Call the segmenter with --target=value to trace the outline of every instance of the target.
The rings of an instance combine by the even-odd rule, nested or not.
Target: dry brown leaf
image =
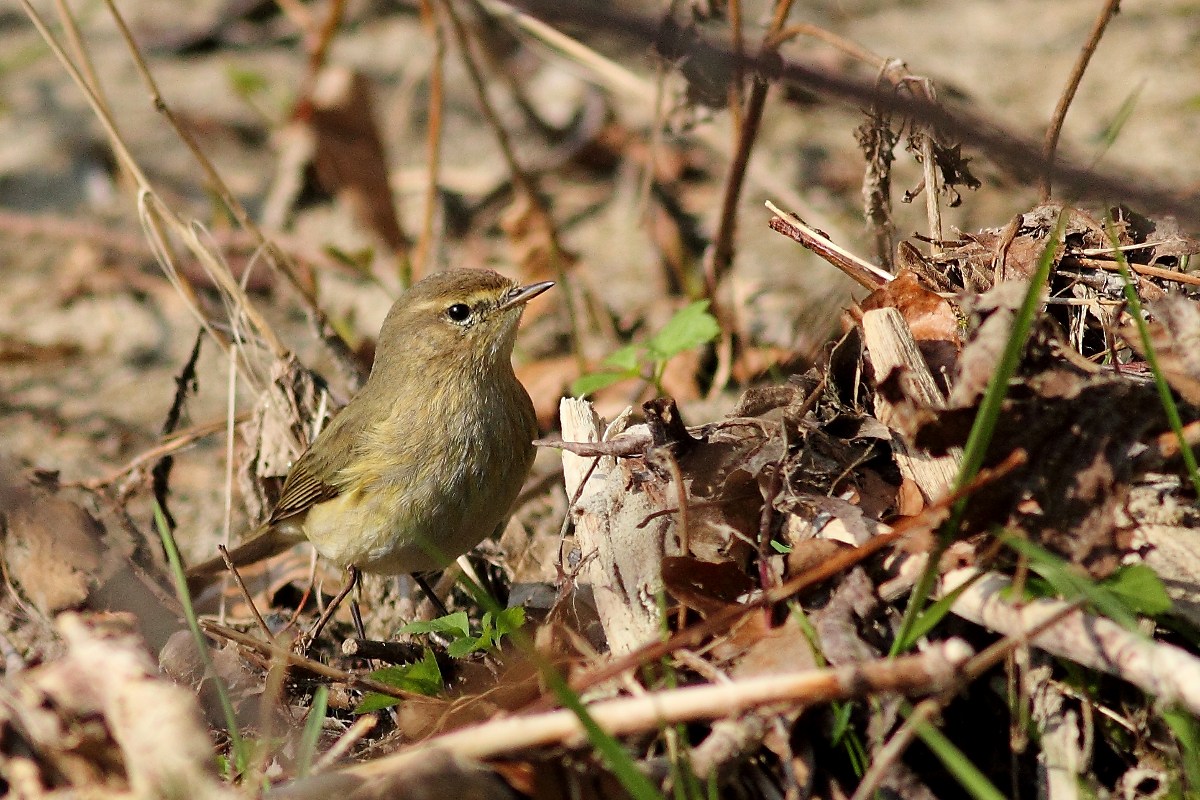
[[[681,603],[704,614],[720,611],[754,589],[756,584],[738,565],[730,561],[712,563],[689,557],[664,557],[662,565],[662,576],[665,589]]]
[[[744,677],[790,673],[800,670],[814,668],[816,663],[812,647],[797,618],[790,614],[782,625],[770,628],[759,628],[758,637],[735,662],[732,671],[733,677]],[[761,616],[756,614],[757,624],[762,625]]]
[[[363,74],[339,66],[327,68],[318,78],[309,104],[301,107],[297,115],[306,120],[315,136],[314,164],[319,180],[326,190],[341,196],[353,210],[363,226],[375,233],[393,253],[404,253],[410,244],[401,227],[388,178],[389,167],[381,136],[375,121],[369,81]]]
[[[961,346],[958,319],[949,302],[921,284],[915,273],[909,270],[902,270],[895,279],[870,294],[860,305],[864,311],[886,307],[896,308],[902,315],[932,372],[935,376],[947,374],[952,370]]]
[[[4,536],[4,557],[8,574],[24,594],[46,618],[62,610],[81,607],[97,583],[101,560],[102,530],[98,522],[79,506],[39,489],[11,485],[1,489],[5,500],[0,523]]]
[[[1168,296],[1147,306],[1154,318],[1149,324],[1151,343],[1161,369],[1169,384],[1190,404],[1200,406],[1200,308],[1195,301],[1181,296]],[[1121,335],[1133,348],[1145,356],[1141,337],[1135,326],[1131,323],[1122,328]]]

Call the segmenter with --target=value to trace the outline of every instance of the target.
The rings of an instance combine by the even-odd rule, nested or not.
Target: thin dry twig
[[[359,717],[345,732],[312,766],[311,774],[319,774],[330,769],[344,756],[364,737],[372,731],[378,724],[378,716],[367,714]]]
[[[201,627],[208,633],[234,642],[257,652],[266,657],[276,659],[288,665],[304,669],[318,676],[349,685],[357,688],[411,701],[430,701],[430,698],[380,682],[372,678],[336,668],[294,652],[288,648],[269,642],[264,642],[235,629],[210,620],[201,620]]]
[[[1196,275],[1154,266],[1138,264],[1130,262],[1128,265],[1129,269],[1137,274],[1194,286],[1200,286],[1200,275]],[[1073,263],[1082,266],[1112,272],[1120,272],[1120,267],[1117,262],[1110,260],[1090,258],[1084,258],[1076,256],[1067,256],[1063,259],[1069,264]]]
[[[1028,641],[1057,624],[1080,607],[1078,602],[1066,606],[1050,617],[1027,629],[1009,634],[974,656],[964,664],[956,680],[937,696],[925,699],[914,708],[899,730],[894,733],[885,745],[873,754],[871,765],[863,776],[851,800],[869,800],[881,786],[889,771],[916,738],[922,725],[930,723],[962,690],[1018,648],[1027,645]]]
[[[1045,136],[1042,153],[1045,164],[1039,185],[1041,203],[1049,202],[1052,196],[1052,187],[1055,156],[1065,117],[1088,65],[1108,24],[1119,10],[1120,0],[1107,0],[1096,20],[1090,33],[1081,50],[1059,100]]]
[[[269,640],[272,636],[271,632],[257,608],[249,591],[236,566],[230,557],[228,549],[225,544],[217,544],[218,550],[225,564],[228,571],[242,595],[244,601],[250,609],[253,617],[261,633]]]
[[[158,444],[132,458],[126,464],[103,476],[79,481],[63,481],[63,486],[84,488],[90,490],[99,490],[116,483],[126,476],[140,468],[149,462],[157,460],[164,456],[178,451],[205,437],[221,432],[226,426],[226,419],[221,419],[195,425],[188,429],[175,433]],[[243,412],[237,416],[237,421],[242,422],[249,418],[249,412]]]
[[[768,200],[764,205],[776,215],[768,223],[772,229],[792,239],[823,258],[861,285],[874,291],[893,279],[892,275],[839,246],[821,231],[811,227],[794,214],[783,211]]]
[[[938,643],[922,654],[855,664],[833,669],[820,669],[750,678],[717,685],[700,685],[593,703],[587,707],[588,715],[604,732],[617,736],[659,729],[665,724],[726,717],[749,709],[781,703],[803,706],[880,693],[920,694],[939,690],[953,679],[955,672],[970,658],[971,650],[963,640],[953,639]],[[398,753],[348,768],[340,774],[365,780],[404,771],[433,752],[447,751],[462,758],[485,759],[551,745],[579,746],[586,741],[585,728],[574,710],[556,710],[538,714],[500,718],[432,738]]]
[[[800,23],[787,26],[774,37],[773,44],[778,47],[791,40],[800,36],[807,36],[823,42],[878,71],[885,67],[887,60],[852,40],[848,39],[819,26],[809,23]]]
[[[737,133],[737,140],[724,187],[718,227],[705,262],[706,296],[712,304],[717,318],[722,318],[716,305],[718,283],[732,265],[738,205],[753,147],[758,135],[770,83],[757,73],[752,80],[751,88]],[[772,21],[763,39],[757,59],[761,61],[776,54],[777,46],[774,42],[786,22],[793,0],[776,0]],[[733,62],[739,76],[747,60],[740,51],[740,36],[735,48]]]
[[[291,287],[306,310],[320,338],[347,376],[354,382],[358,380],[358,370],[348,346],[336,332],[308,289],[300,279],[290,258],[272,241],[266,238],[246,209],[231,191],[190,132],[181,124],[162,94],[122,16],[112,0],[104,1],[124,40],[135,67],[146,87],[153,105],[189,150],[200,167],[211,190],[218,195],[242,228],[249,232],[265,256],[267,262]],[[289,352],[274,335],[271,328],[243,296],[234,293],[247,316],[251,318],[276,358],[284,358]],[[142,175],[138,182],[149,189],[150,184]],[[179,222],[179,229],[186,228]]]
[[[466,70],[482,114],[493,131],[508,169],[515,188],[532,206],[544,214],[548,214],[533,179],[524,169],[517,158],[511,137],[501,121],[487,92],[486,81],[471,51],[470,40],[466,27],[453,2],[442,0],[441,6],[450,26],[464,66]]]

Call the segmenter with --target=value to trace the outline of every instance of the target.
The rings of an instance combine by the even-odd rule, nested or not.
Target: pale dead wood
[[[904,319],[895,308],[881,308],[865,312],[862,321],[864,343],[869,354],[876,383],[882,382],[893,370],[901,369],[907,392],[917,401],[932,408],[944,408],[945,400]],[[902,474],[919,487],[927,502],[948,494],[957,477],[962,457],[961,448],[955,448],[945,456],[932,456],[907,441],[891,424],[895,407],[877,393],[874,398],[876,417],[892,429],[895,457]]]
[[[1049,653],[1126,680],[1165,702],[1179,701],[1194,713],[1200,713],[1200,659],[1177,647],[1129,631],[1109,619],[1076,611],[1048,630],[1031,637],[1030,644]],[[986,573],[966,587],[951,607],[955,614],[991,630],[1006,634],[1028,629],[1070,605],[1062,601],[1045,599],[1033,600],[1019,606],[1007,601],[1011,579],[998,573]],[[978,572],[969,568],[947,572],[942,581],[942,596],[968,583]]]
[[[563,465],[567,496],[579,498],[571,510],[582,558],[587,562],[585,574],[591,584],[598,614],[612,653],[622,656],[660,637],[662,619],[657,598],[662,590],[661,562],[664,555],[677,555],[674,515],[656,514],[664,508],[665,497],[651,497],[648,492],[631,489],[629,462],[610,456],[584,458],[563,450]],[[620,419],[603,431],[603,423],[588,401],[567,398],[560,401],[560,418],[564,439],[579,442],[600,442],[621,432]]]
[[[1037,726],[1039,747],[1037,757],[1040,791],[1047,800],[1078,800],[1080,780],[1090,754],[1084,750],[1085,735],[1078,711],[1067,707],[1066,698],[1057,682],[1052,679],[1051,669],[1047,664],[1023,672],[1023,682],[1032,698],[1032,721]]]
[[[72,612],[59,615],[55,627],[68,646],[66,657],[24,674],[32,687],[46,695],[48,708],[55,708],[66,718],[73,714],[78,718],[101,717],[120,750],[132,797],[169,797],[185,785],[189,798],[232,798],[241,795],[217,780],[211,769],[211,744],[191,692],[164,679],[148,655],[144,641],[134,633],[133,617],[116,614],[89,618]]]
[[[1200,627],[1200,542],[1195,529],[1180,525],[1143,523],[1134,528],[1130,546],[1133,551],[1142,554],[1142,561],[1158,575],[1173,603],[1172,612]]]

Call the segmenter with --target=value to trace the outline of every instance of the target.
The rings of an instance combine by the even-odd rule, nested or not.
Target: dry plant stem
[[[312,15],[306,7],[298,0],[274,0],[285,16],[289,18],[294,26],[300,30],[308,30],[312,24]]]
[[[89,52],[85,46],[78,25],[65,0],[55,0],[55,9],[80,72],[90,90],[106,113],[111,113]]]
[[[1119,10],[1120,0],[1107,0],[1095,22],[1087,40],[1081,50],[1071,73],[1061,95],[1046,133],[1043,148],[1044,167],[1040,182],[1040,199],[1044,204],[1052,198],[1053,170],[1057,147],[1067,112],[1089,63],[1108,24]]]
[[[1130,270],[1140,275],[1195,286],[1200,286],[1200,276],[1159,267],[1129,263]],[[1082,266],[1112,272],[1119,272],[1120,268],[1116,262],[1109,260],[1070,256],[1063,259],[1069,264],[1073,263]]]
[[[427,153],[428,174],[419,239],[413,258],[414,279],[418,279],[432,270],[432,255],[434,248],[434,225],[439,197],[438,185],[440,170],[444,98],[445,38],[432,4],[433,0],[421,0],[420,7],[421,22],[433,42],[434,48],[429,77],[430,85],[427,111],[428,121],[426,149]]]
[[[558,439],[539,439],[534,441],[535,446],[559,449],[583,457],[593,458],[605,456],[622,457],[641,457],[652,442],[652,438],[648,430],[640,430],[623,433],[611,439],[597,442],[581,441],[565,441]]]
[[[75,482],[63,481],[62,486],[77,487],[92,490],[98,490],[115,483],[147,463],[178,451],[203,438],[222,431],[226,428],[226,420],[222,419],[194,426],[189,429],[176,433],[159,444],[137,455],[123,466],[102,477]],[[248,412],[237,415],[236,421],[241,422],[249,418]]]
[[[312,766],[311,774],[318,774],[333,767],[337,761],[347,754],[360,740],[374,729],[378,723],[378,716],[368,714],[359,717],[346,731]]]
[[[308,68],[308,75],[310,80],[314,80],[327,61],[328,53],[334,37],[344,17],[346,5],[346,0],[330,0],[328,14],[318,30],[308,30],[306,37],[309,51]],[[299,96],[306,97],[310,95],[311,91],[303,91]]]
[[[146,257],[146,242],[143,236],[111,229],[102,224],[51,214],[29,213],[10,210],[0,210],[0,232],[19,238],[38,237],[71,242],[83,241],[139,259]],[[346,272],[348,267],[328,255],[307,245],[294,236],[273,232],[273,240],[288,251],[293,259],[316,266],[322,270]],[[248,232],[232,228],[209,232],[212,242],[221,249],[239,257],[252,256],[258,248]],[[249,289],[262,289],[271,286],[272,273],[259,271],[251,275]],[[117,268],[128,270],[129,280],[136,280],[142,274],[124,266],[128,263],[124,260]],[[183,268],[191,281],[198,279],[189,261]],[[199,273],[203,279],[208,280],[207,274]],[[235,278],[245,278],[235,273]]]
[[[885,67],[888,61],[853,41],[840,36],[828,30],[809,23],[801,23],[788,26],[779,32],[771,42],[776,49],[789,40],[802,36],[806,36],[820,40],[840,51],[878,71]]]
[[[3,208],[0,212],[0,231],[15,238],[45,237],[57,240],[76,241],[81,240],[124,254],[145,255],[145,240],[135,234],[111,230],[102,224],[55,215],[27,213]]]
[[[595,80],[609,91],[623,97],[626,101],[639,103],[655,110],[655,126],[651,136],[651,153],[656,152],[656,146],[661,141],[662,123],[666,115],[665,103],[666,99],[665,84],[667,70],[662,64],[652,85],[624,67],[571,38],[539,19],[498,0],[480,0],[481,5],[496,18],[509,21],[573,62],[591,72]],[[801,210],[807,219],[816,220],[827,230],[836,230],[834,223],[806,203],[803,195],[778,173],[765,166],[751,162],[747,176],[762,191],[786,202],[789,207]],[[728,142],[722,138],[723,133],[714,127],[704,126],[692,132],[714,152],[724,155],[728,150]],[[648,196],[652,172],[648,171],[643,197]],[[743,68],[750,65],[750,60],[743,55]],[[653,45],[654,35],[644,42]]]
[[[1008,253],[1016,237],[1023,219],[1023,215],[1018,213],[1006,224],[996,245],[996,251],[993,257],[993,282],[998,283],[1006,279]]]
[[[129,151],[111,115],[63,50],[29,0],[20,0],[25,11],[38,31],[82,93],[107,134],[117,160],[132,176],[140,191],[139,202],[145,213],[143,217],[152,246],[157,247],[160,255],[167,254],[166,237],[159,227],[159,214],[166,218],[202,262],[211,266],[215,278],[227,278],[220,264],[205,251],[193,228],[186,225],[155,197],[150,183]],[[145,65],[132,42],[132,38],[115,8],[108,0],[108,6],[133,53],[138,68],[145,71]],[[245,312],[261,326],[260,333],[272,348],[282,348],[269,327],[259,318],[252,308],[246,307]],[[175,274],[173,283],[185,297],[192,309],[198,309],[195,291],[180,275]],[[229,342],[217,334],[202,318],[202,322],[224,350],[228,348]],[[221,285],[238,297],[236,283],[230,277]],[[153,80],[143,73],[152,86]]]
[[[261,727],[254,732],[265,742],[274,741],[280,734],[279,730],[280,716],[276,711],[284,706],[285,680],[288,671],[285,662],[278,658],[272,658],[263,665],[266,673],[263,682],[263,689],[256,702],[258,719],[262,720]],[[254,748],[244,779],[247,785],[257,785],[262,783],[274,755],[270,747]]]
[[[921,654],[861,663],[834,669],[817,669],[752,678],[718,685],[701,685],[588,704],[588,713],[601,729],[616,737],[661,729],[662,725],[728,717],[750,709],[778,704],[810,706],[853,697],[883,693],[916,694],[938,691],[953,681],[955,673],[969,658],[972,651],[963,640],[954,639],[939,643]],[[445,750],[461,758],[487,759],[546,746],[582,747],[587,741],[580,720],[572,710],[557,710],[539,714],[502,718],[438,736],[395,754],[345,769],[342,773],[365,779],[398,773],[437,750]]]
[[[559,233],[550,210],[545,204],[534,181],[519,163],[508,132],[504,127],[487,94],[486,82],[470,49],[470,39],[453,0],[439,0],[448,20],[482,113],[495,135],[510,172],[516,190],[544,221],[553,266],[567,298],[565,304],[570,323],[573,352],[577,354],[581,368],[586,366],[583,361],[582,333],[570,290],[571,281],[564,268]]]
[[[742,119],[737,142],[726,179],[717,231],[705,267],[706,296],[712,304],[716,317],[721,320],[722,315],[716,304],[718,283],[731,267],[734,254],[734,238],[736,231],[737,209],[750,158],[750,154],[758,133],[764,109],[769,84],[757,77],[753,80]]]
[[[208,620],[201,620],[201,627],[209,634],[223,638],[250,649],[268,658],[275,659],[287,665],[304,669],[318,676],[359,688],[393,697],[415,701],[429,701],[428,697],[400,689],[365,676],[332,667],[270,642],[264,642],[230,627]]]
[[[926,129],[921,135],[920,144],[927,217],[929,228],[929,240],[930,253],[935,256],[942,253],[943,228],[940,207],[940,196],[939,173],[936,163],[931,129]],[[932,95],[932,87],[927,85],[931,101],[936,100]]]
[[[499,118],[487,93],[486,82],[470,49],[470,38],[463,22],[452,0],[440,0],[440,4],[450,24],[464,66],[467,72],[482,113],[495,135],[517,191],[539,211],[548,215],[548,211],[542,202],[534,182],[521,166],[518,160],[509,135]]]
[[[346,374],[356,376],[358,372],[348,347],[333,329],[324,313],[298,277],[291,261],[273,242],[267,239],[241,203],[237,200],[191,134],[181,125],[164,99],[121,15],[111,0],[104,0],[125,41],[136,68],[145,83],[153,105],[168,122],[176,134],[189,150],[204,173],[210,187],[221,199],[244,229],[250,233],[264,254],[267,262],[291,286],[306,309],[321,338]],[[282,358],[289,352],[249,302],[242,302],[243,310],[254,323],[276,358]],[[145,187],[151,186],[139,172],[139,183]]]
[[[1030,644],[1049,653],[1121,678],[1166,702],[1178,701],[1195,713],[1200,713],[1200,659],[1175,646],[1154,641],[1125,629],[1111,620],[1077,611],[1044,633],[1030,638]],[[1024,630],[1061,611],[1066,603],[1054,600],[1034,600],[1019,606],[1006,600],[1011,582],[1007,577],[996,573],[986,573],[962,591],[952,606],[953,613],[992,630],[1007,634]],[[959,569],[944,575],[942,592],[949,593],[977,575],[974,569]]]
[[[758,552],[758,566],[760,587],[765,590],[776,584],[772,579],[770,564],[770,542],[772,538],[773,523],[776,518],[774,504],[782,490],[784,478],[784,467],[782,461],[775,463],[764,497],[760,515],[757,548]],[[784,445],[783,452],[788,453],[786,426],[783,430]]]
[[[480,5],[496,19],[510,22],[571,60],[597,75],[601,84],[614,93],[624,94],[630,99],[649,105],[654,102],[654,91],[647,88],[645,81],[639,76],[618,63],[607,58],[535,17],[500,0],[480,0]]]
[[[893,279],[892,275],[854,255],[836,244],[823,233],[809,226],[797,216],[783,211],[768,200],[765,204],[775,216],[769,222],[769,226],[774,230],[794,240],[835,266],[849,277],[866,288],[874,291]]]
[[[687,490],[683,475],[677,460],[669,450],[664,448],[660,456],[666,463],[676,490],[676,500],[678,508],[678,517],[677,528],[679,532],[680,552],[685,557],[691,557],[689,530],[689,515],[687,499]],[[677,615],[677,627],[681,628],[686,625],[687,608],[681,604]]]
[[[218,550],[224,561],[227,569],[242,595],[244,601],[250,609],[253,617],[261,633],[268,639],[272,638],[271,632],[263,619],[254,602],[240,574],[229,555],[228,549],[225,544],[218,544]]]
[[[737,141],[726,179],[718,227],[705,267],[706,296],[713,305],[715,315],[719,320],[724,317],[716,305],[717,285],[732,265],[738,203],[745,179],[752,149],[757,137],[763,115],[769,83],[756,76],[752,83],[744,114],[737,128]],[[792,5],[792,0],[776,0],[771,24],[760,47],[759,59],[775,53],[775,46],[772,42],[782,28]],[[735,44],[735,72],[739,78],[747,60],[741,51],[740,34]],[[730,329],[726,319],[722,325],[723,329]]]
[[[744,77],[744,34],[742,16],[741,0],[729,0],[728,7],[728,15],[732,36],[732,43],[735,60],[735,67],[733,80],[729,88],[729,107],[734,130],[739,135],[743,125],[742,108],[742,88]]]

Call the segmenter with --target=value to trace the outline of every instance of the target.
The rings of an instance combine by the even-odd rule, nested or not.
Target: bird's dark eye
[[[471,315],[471,309],[467,304],[457,303],[448,307],[446,311],[447,316],[452,322],[461,323],[467,321]]]

